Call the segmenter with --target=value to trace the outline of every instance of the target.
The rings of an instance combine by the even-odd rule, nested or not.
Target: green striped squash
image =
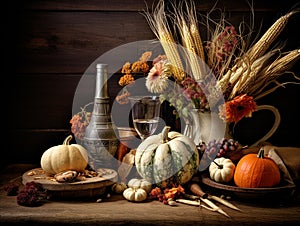
[[[145,139],[137,148],[135,158],[135,163],[137,171],[141,177],[154,184],[162,188],[174,186],[182,185],[189,181],[198,170],[199,164],[199,153],[193,140],[186,136],[178,132],[170,131],[170,127],[166,126],[160,134],[151,136]]]

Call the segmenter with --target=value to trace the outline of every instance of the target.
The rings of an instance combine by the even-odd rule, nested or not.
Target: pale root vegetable
[[[235,169],[235,165],[229,158],[219,157],[221,158],[217,158],[210,164],[209,169],[210,178],[215,181],[221,183],[227,183],[233,179]]]
[[[53,146],[45,151],[42,156],[40,161],[41,167],[44,170],[46,174],[53,175],[62,172],[70,170],[75,170],[73,171],[81,172],[85,170],[88,164],[88,153],[86,149],[82,146],[78,144],[69,144],[70,140],[72,139],[72,135],[69,135],[64,141],[62,145]]]
[[[147,194],[145,190],[141,188],[128,188],[124,190],[123,194],[124,198],[125,198],[129,201],[136,202],[141,202],[147,199]]]
[[[133,178],[128,181],[128,187],[135,188],[140,188],[144,189],[147,193],[147,194],[151,192],[152,188],[152,183],[151,183],[144,179]]]

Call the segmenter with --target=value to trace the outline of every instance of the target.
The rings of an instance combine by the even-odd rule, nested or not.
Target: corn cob
[[[165,54],[173,66],[174,74],[173,74],[176,80],[179,81],[183,80],[185,76],[182,63],[177,49],[177,46],[174,40],[169,27],[168,26],[166,15],[164,11],[164,1],[160,0],[157,5],[153,13],[152,17],[149,12],[145,12],[145,16],[151,29],[160,42],[165,52]]]
[[[231,84],[235,84],[239,79],[242,75],[253,62],[254,61],[262,56],[270,46],[273,42],[283,30],[288,22],[289,18],[296,12],[293,11],[285,15],[276,20],[275,22],[255,44],[243,55],[242,59],[238,62],[232,67],[231,71],[228,71],[222,78],[220,82],[221,84],[225,81],[229,80]],[[223,92],[225,88],[226,87],[223,87]]]
[[[182,38],[183,46],[189,50],[190,51],[194,53],[196,53],[195,46],[193,42],[192,38],[187,25],[185,21],[183,20],[181,19],[183,18],[179,18],[177,19],[181,21],[180,27],[179,25],[180,33]]]
[[[185,47],[192,47],[190,50],[197,54],[200,58],[204,60],[205,57],[204,52],[203,46],[200,34],[197,26],[198,24],[195,5],[193,1],[192,2],[191,0],[189,5],[186,0],[185,3],[185,7],[180,6],[175,9],[175,7],[174,6],[175,15],[177,18],[177,24],[179,25],[179,29],[181,29],[181,33],[183,30],[187,36],[188,34],[188,40],[187,40],[190,44],[191,45]],[[181,11],[183,8],[186,8],[186,12]],[[188,18],[188,20],[186,19],[184,18]]]
[[[224,78],[223,76],[221,80],[217,80],[217,86],[220,87],[220,88],[222,92],[223,93],[224,93],[230,82],[229,81],[231,74],[233,73],[232,70],[228,70],[226,74],[229,76],[226,76],[226,80],[224,75]]]
[[[201,69],[202,63],[198,61],[200,60],[198,55],[196,54],[196,50],[195,46],[196,46],[190,32],[183,15],[179,12],[177,16],[177,21],[179,30],[181,37],[183,46],[186,48],[186,52],[185,50],[187,61],[187,65],[189,65],[191,69],[192,74],[195,80],[198,81],[203,79],[203,77]]]
[[[266,73],[271,75],[270,78],[271,79],[276,79],[276,77],[280,74],[281,74],[291,68],[291,67],[300,57],[300,49],[296,50],[294,50],[289,52],[289,53],[282,57],[278,59],[271,63],[271,64],[267,69]]]
[[[203,66],[202,60],[204,60],[204,52],[199,32],[197,28],[197,18],[195,12],[196,12],[195,7],[193,1],[188,4],[185,0],[185,7],[182,7],[181,3],[178,7],[174,7],[174,12],[175,24],[178,28],[182,43],[185,48],[184,52],[187,65],[187,69],[191,69],[192,75],[196,81],[203,80],[204,76],[202,70],[202,64]],[[183,12],[182,8],[186,8],[187,12]],[[188,22],[187,19],[185,19],[188,18]]]
[[[266,63],[275,52],[275,50],[269,52],[263,56],[254,61],[251,65],[248,66],[246,70],[240,77],[233,87],[232,93],[231,93],[230,97],[233,98],[236,94],[241,93],[248,93],[248,89],[252,87],[253,87],[254,84],[258,84],[259,82],[259,78],[262,78],[258,76],[261,75],[261,71],[265,68]]]
[[[242,76],[246,76],[250,71],[249,68],[252,66],[248,63],[250,62],[243,61],[238,67],[232,69],[232,72],[229,78],[229,83],[233,86],[240,80]],[[228,74],[227,72],[224,77],[223,75],[224,79],[225,78],[229,75]]]
[[[198,56],[203,60],[205,59],[204,51],[203,46],[203,45],[199,31],[196,25],[196,22],[193,22],[190,26],[190,32],[193,39],[193,41],[195,45],[195,51]]]
[[[292,11],[281,17],[275,21],[275,22],[256,43],[255,45],[248,50],[246,54],[250,61],[251,62],[256,59],[262,56],[265,52],[279,35],[283,30],[288,22],[289,19],[295,12]]]
[[[234,98],[238,93],[243,93],[243,87],[247,86],[248,83],[247,82],[257,75],[257,73],[262,65],[259,65],[261,66],[256,68],[254,67],[248,68],[240,77],[240,78],[235,84],[233,87],[230,95],[229,98],[230,99]]]
[[[190,22],[189,31],[190,33],[194,44],[195,52],[204,62],[205,57],[204,53],[202,40],[197,26],[198,24],[195,6],[193,2],[194,1],[191,1],[191,5],[189,7],[187,3],[186,2],[187,7],[189,22]]]
[[[185,77],[183,68],[181,60],[179,54],[177,50],[177,46],[173,40],[171,35],[163,32],[161,32],[159,39],[162,45],[166,55],[168,59],[173,66],[172,68],[174,72],[173,76],[175,77],[176,81],[182,81],[184,78]]]
[[[220,78],[219,83],[220,85],[221,83],[222,91],[223,92],[225,92],[227,85],[229,82],[233,87],[243,74],[247,73],[247,71],[249,67],[250,64],[248,60],[244,57],[244,60],[240,60]]]

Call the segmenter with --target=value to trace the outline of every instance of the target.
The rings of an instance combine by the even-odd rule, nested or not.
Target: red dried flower
[[[34,207],[32,206],[37,206],[41,205],[44,200],[46,199],[46,190],[44,190],[41,184],[33,181],[31,182],[26,183],[24,188],[20,190],[17,196],[17,203],[20,205],[25,206],[29,206]]]
[[[16,196],[18,193],[19,189],[19,185],[15,183],[10,183],[4,187],[4,191],[6,191],[7,196]]]

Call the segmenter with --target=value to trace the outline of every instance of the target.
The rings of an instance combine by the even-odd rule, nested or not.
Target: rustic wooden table
[[[10,181],[20,177],[24,172],[35,167],[31,165],[11,165],[1,170],[0,179],[1,184],[0,201],[0,225],[47,225],[51,224],[60,225],[178,225],[260,225],[300,225],[300,197],[297,193],[290,201],[279,202],[275,198],[273,203],[252,203],[235,200],[230,201],[244,211],[240,212],[228,208],[223,206],[219,206],[231,216],[228,218],[216,212],[213,212],[203,208],[181,204],[174,207],[163,204],[157,201],[152,201],[140,203],[132,203],[127,201],[120,195],[114,195],[100,203],[96,203],[96,199],[86,200],[67,200],[48,201],[41,206],[37,207],[26,207],[16,204],[16,196],[7,196],[2,187]]]

